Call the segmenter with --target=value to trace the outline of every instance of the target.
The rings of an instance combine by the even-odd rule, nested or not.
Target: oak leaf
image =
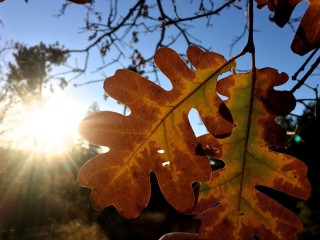
[[[201,220],[201,225],[199,233],[199,239],[229,240],[244,239],[253,239],[253,234],[260,239],[287,240],[296,239],[296,233],[302,230],[302,225],[298,217],[290,211],[268,196],[257,190],[256,186],[265,186],[302,199],[307,199],[310,194],[310,184],[306,178],[307,168],[303,162],[289,155],[272,151],[271,147],[281,147],[285,146],[286,131],[275,122],[276,116],[288,114],[295,107],[295,100],[292,94],[286,91],[277,91],[272,88],[284,84],[289,77],[285,74],[279,74],[274,68],[265,68],[248,73],[232,75],[219,81],[217,87],[218,92],[228,97],[226,104],[230,110],[234,119],[235,127],[230,137],[218,140],[210,135],[204,135],[200,139],[203,150],[207,152],[211,149],[220,149],[210,155],[225,162],[225,168],[211,172],[211,180],[200,184],[200,190],[196,205],[190,212],[199,214],[196,218]]]
[[[291,47],[294,52],[300,55],[304,55],[313,49],[320,47],[320,13],[320,0],[309,0],[309,4],[310,4],[303,17],[300,24],[293,41]],[[298,3],[302,2],[302,0],[256,0],[258,7],[268,6],[269,10],[275,12],[274,21],[282,28],[289,20],[293,11]]]
[[[206,156],[199,156],[195,155],[195,148],[199,143],[190,125],[188,118],[189,111],[193,108],[197,109],[208,130],[213,136],[222,137],[229,135],[233,127],[232,118],[228,110],[215,91],[217,76],[235,67],[235,63],[226,61],[223,56],[210,52],[205,52],[197,47],[193,46],[188,48],[187,55],[190,62],[197,71],[193,71],[189,68],[176,52],[168,48],[162,48],[155,54],[155,62],[159,68],[170,80],[173,86],[172,91],[167,91],[154,83],[129,70],[118,70],[114,75],[105,81],[104,88],[107,94],[129,107],[132,112],[128,117],[114,112],[104,111],[95,113],[83,120],[80,126],[80,132],[83,137],[93,144],[110,147],[110,151],[97,156],[85,164],[79,172],[78,181],[81,186],[92,188],[91,200],[95,208],[100,209],[113,204],[122,216],[129,218],[137,216],[147,204],[150,198],[150,190],[149,175],[151,171],[156,172],[160,188],[167,201],[176,209],[180,211],[185,211],[191,208],[194,204],[195,199],[192,184],[197,181],[209,181],[211,169]]]

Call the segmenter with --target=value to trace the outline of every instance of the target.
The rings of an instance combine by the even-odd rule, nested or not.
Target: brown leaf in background
[[[303,17],[300,24],[293,41],[291,47],[292,51],[300,55],[303,55],[316,48],[320,47],[320,0],[309,0],[310,4]],[[274,20],[278,26],[283,27],[289,20],[293,11],[298,3],[302,2],[302,0],[255,0],[260,8],[267,5],[271,11],[275,12],[274,16]]]

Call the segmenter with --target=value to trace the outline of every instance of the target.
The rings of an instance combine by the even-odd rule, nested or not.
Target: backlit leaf
[[[207,134],[200,138],[204,150],[219,149],[213,157],[223,160],[225,164],[224,168],[212,172],[210,181],[200,184],[198,201],[191,212],[198,213],[197,218],[201,220],[199,239],[229,240],[244,239],[253,239],[253,234],[260,239],[284,240],[296,239],[296,233],[302,230],[302,224],[297,216],[274,200],[256,189],[257,185],[268,187],[302,199],[307,199],[310,194],[310,185],[306,177],[307,167],[303,162],[291,156],[270,150],[270,146],[285,146],[285,131],[275,121],[275,116],[288,114],[295,107],[295,100],[291,93],[284,91],[277,91],[273,88],[286,82],[288,78],[286,74],[279,74],[276,70],[269,68],[257,70],[255,77],[253,72],[242,74],[232,75],[218,82],[217,91],[229,98],[226,103],[232,114],[235,125],[235,129],[230,137],[218,140]]]
[[[320,0],[309,0],[310,5],[306,11],[303,17],[295,36],[291,47],[294,52],[301,55],[305,54],[311,50],[320,47],[320,10]],[[298,3],[302,2],[302,0],[256,0],[256,1],[260,7],[267,5],[271,11],[275,11],[274,21],[282,28],[289,20],[293,11]]]
[[[131,71],[125,70],[119,70],[111,77],[106,80],[104,87],[107,94],[124,104],[131,109],[131,114],[127,116],[107,111],[94,113],[82,122],[80,128],[81,135],[91,143],[109,147],[110,151],[93,158],[80,169],[78,180],[80,185],[92,188],[91,200],[95,208],[100,209],[113,204],[123,216],[128,218],[137,216],[147,204],[150,198],[150,190],[149,175],[151,171],[156,172],[161,190],[169,203],[179,211],[186,211],[194,205],[193,182],[209,180],[211,170],[206,156],[195,156],[195,150],[199,142],[193,132],[188,119],[188,114],[191,108],[197,109],[203,120],[208,130],[213,136],[222,137],[229,135],[233,127],[232,118],[226,107],[215,92],[216,86],[216,80],[219,75],[235,67],[235,62],[228,63],[221,55],[210,52],[205,52],[196,47],[189,47],[187,53],[190,63],[195,67],[196,71],[190,70],[177,53],[168,48],[160,49],[155,56],[155,61],[160,70],[169,78],[173,86],[172,91],[167,91],[150,81]]]

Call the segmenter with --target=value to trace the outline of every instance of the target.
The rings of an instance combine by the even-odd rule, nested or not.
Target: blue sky
[[[84,7],[73,3],[67,10],[65,14],[59,18],[55,17],[65,0],[46,1],[44,0],[29,0],[28,5],[22,0],[7,0],[0,4],[0,14],[3,27],[0,27],[0,43],[3,44],[7,41],[12,40],[21,42],[30,45],[34,45],[42,41],[46,43],[53,43],[57,41],[68,48],[77,49],[84,47],[88,44],[88,33],[80,33],[80,27],[84,26],[84,21],[86,12]],[[270,13],[267,8],[261,10],[255,9],[255,28],[256,61],[257,67],[261,68],[269,66],[277,69],[281,72],[287,72],[290,77],[303,62],[305,57],[297,56],[290,51],[290,44],[295,34],[288,25],[281,29],[276,26],[268,20]],[[213,27],[207,28],[199,20],[191,23],[196,25],[191,31],[197,38],[201,40],[203,45],[229,58],[230,45],[234,37],[242,33],[244,24],[246,20],[245,11],[232,9],[224,12],[219,16],[213,16],[212,21]],[[80,101],[85,105],[89,106],[92,102],[97,101],[102,108],[106,108],[107,106],[103,99],[103,94],[102,83],[98,83],[82,87],[74,88],[71,83],[66,92]],[[80,78],[76,80],[79,83],[103,78],[112,75],[117,68],[121,68],[121,65],[116,65],[97,73],[91,73],[102,60],[95,49],[91,55],[89,63],[89,71]],[[145,37],[140,34],[140,42],[135,46],[147,52],[153,50],[148,44],[153,41],[152,36]],[[246,69],[250,68],[249,55],[238,60],[239,68]],[[307,97],[313,97],[313,93],[304,88],[296,93],[296,98]],[[302,14],[308,5],[306,2],[298,5],[293,16],[298,16]],[[183,1],[176,1],[182,8],[181,15],[189,12],[192,7]],[[107,13],[108,0],[95,0],[101,6],[100,11]],[[233,54],[239,53],[245,44],[246,37],[235,46]],[[186,50],[186,46],[183,42],[179,42],[174,48],[182,52]],[[84,56],[78,55],[69,62],[81,64]],[[281,88],[290,90],[294,83],[292,81]],[[312,79],[309,81],[313,86],[317,81]],[[131,7],[129,4],[122,8]],[[296,111],[300,111],[297,107]]]

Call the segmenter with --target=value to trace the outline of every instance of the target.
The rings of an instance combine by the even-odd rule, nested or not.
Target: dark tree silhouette
[[[320,209],[319,205],[320,199],[320,177],[319,173],[320,165],[319,139],[320,133],[320,113],[319,100],[315,104],[307,105],[303,115],[294,122],[291,123],[291,131],[294,131],[289,140],[289,147],[288,152],[302,160],[308,165],[308,178],[312,186],[312,194],[310,199],[306,202],[302,202],[297,205],[300,209],[300,216],[304,223],[304,229],[299,239],[317,240],[320,235]]]
[[[15,63],[9,62],[8,66],[9,68],[7,76],[7,82],[20,98],[24,100],[30,96],[37,96],[40,100],[42,96],[42,90],[44,87],[48,87],[52,88],[54,78],[49,75],[53,66],[59,66],[66,63],[69,54],[65,52],[61,46],[57,43],[49,45],[45,45],[44,43],[39,43],[38,45],[30,47],[17,43],[14,46],[15,50],[13,54]],[[65,79],[62,77],[58,78],[60,87],[62,88],[66,87],[67,83]]]

